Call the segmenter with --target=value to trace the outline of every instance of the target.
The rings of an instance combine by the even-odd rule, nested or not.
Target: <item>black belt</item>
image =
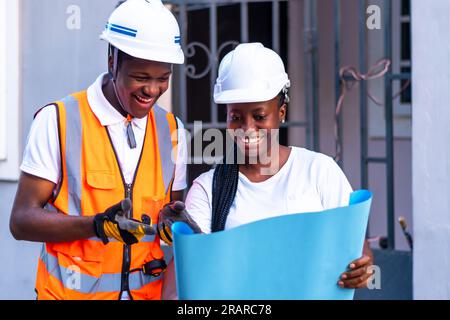
[[[165,271],[167,267],[166,263],[164,259],[156,259],[144,264],[141,268],[130,270],[130,273],[134,272],[141,271],[146,275],[154,277],[158,277]]]
[[[166,263],[164,259],[156,260],[156,259],[149,262],[144,265],[142,270],[145,275],[149,275],[154,277],[158,277],[165,271],[167,267]]]

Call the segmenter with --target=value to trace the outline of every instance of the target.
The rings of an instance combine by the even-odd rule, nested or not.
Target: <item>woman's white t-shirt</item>
[[[225,230],[259,220],[287,214],[291,214],[321,211],[348,205],[352,189],[345,175],[333,159],[323,154],[313,152],[303,148],[292,147],[289,158],[279,172],[265,181],[257,183],[251,182],[244,174],[239,173],[238,189],[227,219]],[[214,168],[198,177],[189,191],[186,201],[187,211],[197,223],[204,233],[211,233],[212,203],[212,187]]]

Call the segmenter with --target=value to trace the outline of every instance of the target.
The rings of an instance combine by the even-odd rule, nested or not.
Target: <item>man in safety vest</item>
[[[41,109],[36,115],[30,132],[21,167],[22,172],[10,221],[11,232],[17,240],[44,242],[38,264],[36,291],[39,299],[161,299],[162,275],[166,267],[163,252],[160,247],[161,230],[157,227],[159,210],[171,201],[182,200],[182,192],[186,187],[186,145],[183,130],[177,130],[183,125],[175,116],[156,105],[157,100],[168,88],[173,64],[184,64],[184,56],[180,44],[180,31],[176,19],[160,0],[128,0],[113,11],[101,38],[109,43],[109,73],[103,74],[85,91],[72,94]]]

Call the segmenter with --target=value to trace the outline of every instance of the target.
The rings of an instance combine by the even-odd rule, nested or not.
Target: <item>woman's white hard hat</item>
[[[248,43],[238,45],[235,49],[226,55],[222,61],[219,68],[218,76],[214,90],[214,99],[216,104],[244,103],[268,101],[274,98],[284,89],[290,87],[290,81],[287,74],[281,57],[274,51],[265,47],[260,43]]]
[[[183,64],[185,58],[181,46],[180,28],[173,14],[162,4],[161,0],[128,0],[119,6],[111,15],[105,29],[100,37],[101,39],[106,41],[116,48],[126,53],[131,56],[142,59],[175,64]]]

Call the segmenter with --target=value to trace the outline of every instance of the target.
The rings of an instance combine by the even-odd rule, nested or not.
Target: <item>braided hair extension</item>
[[[237,163],[237,145],[234,145],[234,162],[230,164],[225,163],[217,165],[213,176],[212,209],[212,213],[211,232],[223,231],[225,228],[226,221],[237,191],[239,175],[239,166]]]
[[[239,177],[239,166],[237,162],[237,145],[235,144],[233,149],[234,153],[234,160],[232,164],[228,164],[226,163],[217,165],[214,172],[212,190],[212,209],[211,232],[215,232],[224,231],[226,222],[231,207],[234,201],[237,192]],[[283,88],[279,95],[279,103],[278,107],[280,108],[285,104],[289,103],[288,88]]]

